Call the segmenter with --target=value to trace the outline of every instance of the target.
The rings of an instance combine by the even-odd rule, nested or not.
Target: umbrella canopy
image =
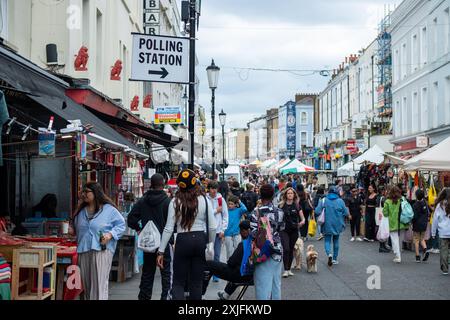
[[[407,161],[404,165],[405,170],[410,171],[418,170],[433,171],[450,171],[450,159],[449,155],[450,145],[450,137],[440,143]]]
[[[290,162],[292,161],[289,159],[283,159],[281,160],[280,160],[276,166],[274,168],[277,170],[281,169],[283,167],[289,163]]]
[[[250,165],[257,166],[257,167],[261,166],[262,162],[260,160],[256,159],[256,160],[249,164]]]
[[[315,169],[311,167],[307,166],[298,160],[294,158],[292,161],[281,168],[280,167],[280,172],[283,174],[296,173],[302,173],[311,172],[315,171]]]
[[[278,162],[276,159],[269,159],[265,161],[261,164],[261,168],[269,168]]]

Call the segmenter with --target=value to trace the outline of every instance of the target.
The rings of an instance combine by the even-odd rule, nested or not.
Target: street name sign
[[[159,82],[172,83],[189,84],[189,52],[190,46],[188,38],[178,37],[158,36],[133,33],[133,45],[132,60],[131,81]]]

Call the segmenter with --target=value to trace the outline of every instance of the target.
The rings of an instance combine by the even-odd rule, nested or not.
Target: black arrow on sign
[[[157,71],[151,70],[148,71],[149,75],[161,75],[161,79],[162,79],[166,78],[169,73],[164,67],[161,67],[161,71]]]

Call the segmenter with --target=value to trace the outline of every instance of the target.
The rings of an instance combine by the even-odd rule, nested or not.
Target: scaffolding
[[[379,85],[377,89],[378,97],[378,116],[384,118],[392,118],[392,60],[391,37],[389,30],[391,23],[391,11],[389,10],[379,25],[379,33],[377,38],[378,44],[378,81]]]

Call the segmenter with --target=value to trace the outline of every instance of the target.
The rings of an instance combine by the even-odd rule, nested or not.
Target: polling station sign
[[[154,118],[154,124],[156,125],[165,124],[169,124],[178,125],[182,124],[182,114],[181,107],[177,106],[166,106],[162,107],[155,107]]]
[[[131,81],[138,81],[189,84],[189,47],[189,38],[160,36],[133,33],[133,45],[132,60]]]

